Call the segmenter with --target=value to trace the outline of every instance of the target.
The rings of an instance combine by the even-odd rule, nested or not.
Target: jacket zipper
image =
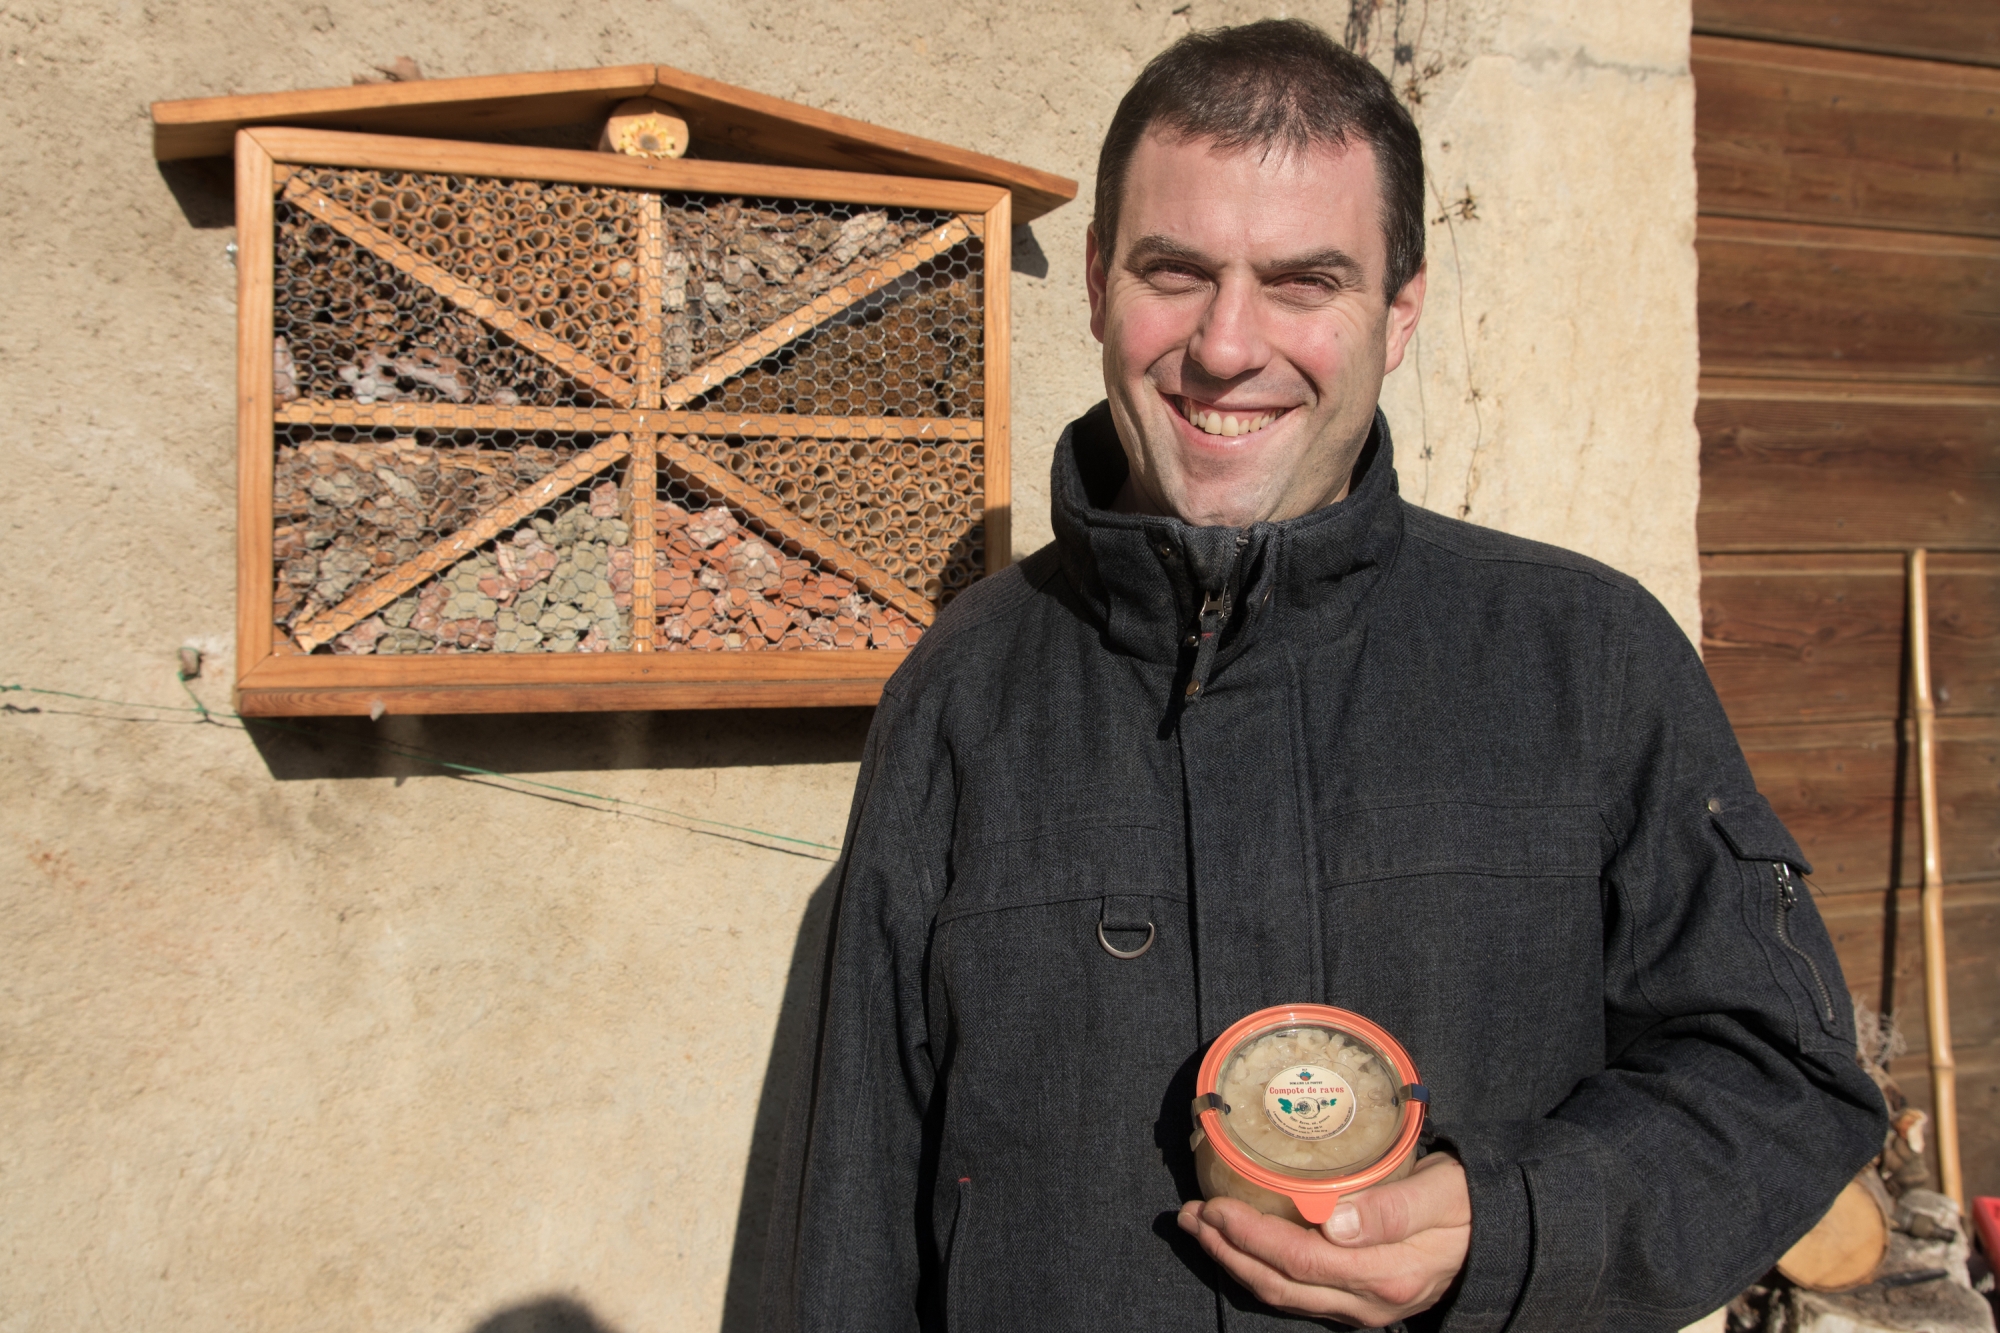
[[[1234,610],[1234,596],[1242,553],[1249,540],[1248,529],[1238,532],[1235,543],[1235,561],[1220,590],[1197,589],[1202,598],[1193,633],[1188,636],[1186,643],[1197,650],[1185,691],[1185,701],[1193,702],[1206,687],[1219,645],[1219,636]]]
[[[1778,889],[1778,908],[1775,920],[1777,933],[1784,946],[1804,962],[1812,975],[1821,1000],[1826,1021],[1832,1023],[1835,1017],[1831,997],[1822,974],[1815,961],[1795,944],[1789,933],[1789,914],[1798,901],[1794,878],[1790,866],[1782,862],[1773,862],[1772,866]]]

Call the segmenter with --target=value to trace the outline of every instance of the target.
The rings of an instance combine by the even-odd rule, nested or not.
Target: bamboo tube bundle
[[[330,168],[303,172],[298,178],[304,189],[318,192],[449,274],[485,293],[546,333],[572,345],[620,376],[633,374],[641,297],[638,247],[644,209],[640,192],[604,187]]]

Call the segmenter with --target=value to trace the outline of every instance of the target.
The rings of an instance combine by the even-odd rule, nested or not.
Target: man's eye
[[[1280,290],[1288,294],[1306,298],[1336,294],[1343,289],[1343,284],[1337,279],[1325,274],[1296,274],[1285,277],[1279,284]]]
[[[1178,288],[1206,282],[1206,275],[1188,266],[1177,264],[1156,264],[1146,268],[1145,275],[1148,281],[1157,285]]]

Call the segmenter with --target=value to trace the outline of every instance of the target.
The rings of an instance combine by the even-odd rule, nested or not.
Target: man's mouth
[[[1250,434],[1265,428],[1287,413],[1291,408],[1224,408],[1202,403],[1184,396],[1171,395],[1169,401],[1183,418],[1204,434],[1222,437],[1235,437]]]

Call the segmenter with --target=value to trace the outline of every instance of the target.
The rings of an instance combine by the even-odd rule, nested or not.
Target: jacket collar
[[[1106,402],[1067,426],[1055,450],[1052,472],[1052,518],[1056,544],[1069,582],[1114,651],[1167,664],[1178,661],[1197,625],[1205,591],[1229,594],[1232,610],[1221,636],[1221,665],[1267,629],[1351,614],[1361,585],[1370,585],[1397,548],[1402,525],[1388,424],[1379,409],[1348,495],[1338,502],[1294,519],[1239,529],[1191,526],[1176,518],[1114,513],[1109,509],[1128,471]]]

